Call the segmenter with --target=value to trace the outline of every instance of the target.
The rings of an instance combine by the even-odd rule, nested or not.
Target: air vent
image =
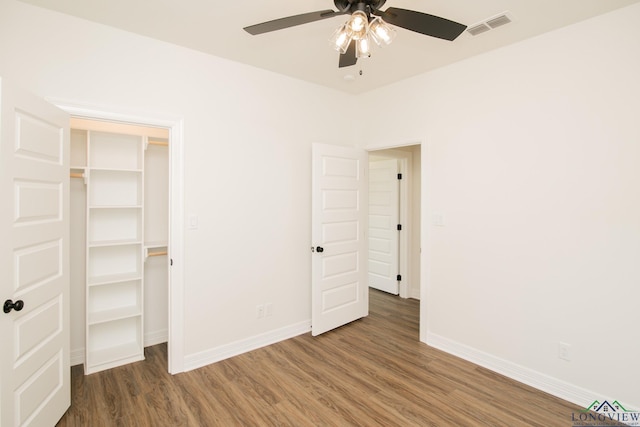
[[[481,23],[481,24],[470,27],[467,30],[467,32],[474,36],[478,35],[484,32],[491,30],[491,28],[487,25],[483,23]]]
[[[493,29],[511,22],[511,20],[507,15],[503,14],[499,16],[491,19],[486,22],[487,25]]]
[[[466,31],[470,34],[474,36],[481,34],[496,28],[507,24],[513,21],[509,12],[505,12],[494,16],[487,19],[483,21],[470,26]]]

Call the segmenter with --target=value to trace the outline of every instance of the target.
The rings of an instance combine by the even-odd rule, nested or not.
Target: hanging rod
[[[165,141],[155,140],[149,139],[148,142],[148,144],[153,145],[164,146],[168,146],[169,144],[169,143]]]
[[[148,257],[157,256],[161,256],[168,255],[168,252],[166,251],[160,251],[158,252],[148,252],[147,255]]]
[[[80,173],[70,173],[70,177],[73,178],[84,178],[84,174]]]

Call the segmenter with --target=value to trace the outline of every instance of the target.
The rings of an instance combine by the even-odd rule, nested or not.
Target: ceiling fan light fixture
[[[466,30],[467,26],[441,17],[407,9],[390,7],[383,11],[381,8],[387,0],[333,0],[336,10],[320,10],[276,19],[245,27],[245,31],[252,35],[256,35],[284,29],[343,15],[350,15],[345,22],[329,39],[334,47],[340,54],[338,66],[340,68],[356,65],[358,57],[369,57],[372,44],[390,44],[396,35],[395,26],[411,31],[428,36],[450,41],[455,40],[462,32]],[[497,16],[488,21],[487,26],[496,27],[511,21],[509,17],[503,17]],[[388,23],[383,20],[382,15]]]
[[[379,17],[375,17],[369,24],[369,32],[376,44],[381,45],[383,44],[388,45],[392,42],[396,35],[395,29],[388,24]]]
[[[334,33],[329,40],[337,51],[344,55],[350,43],[351,37],[346,24],[338,28]]]

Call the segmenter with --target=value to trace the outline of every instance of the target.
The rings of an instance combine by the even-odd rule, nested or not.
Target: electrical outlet
[[[265,316],[268,317],[272,316],[273,314],[273,304],[271,303],[266,303],[265,306]]]
[[[564,360],[569,361],[571,360],[570,355],[570,344],[559,342],[558,345],[558,356],[559,358]]]
[[[265,314],[265,309],[264,305],[257,305],[256,308],[257,318],[263,318]]]

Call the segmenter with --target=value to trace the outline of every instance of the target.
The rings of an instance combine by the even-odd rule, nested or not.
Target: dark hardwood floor
[[[167,373],[166,344],[147,348],[145,361],[86,376],[80,366],[72,367],[72,405],[57,426],[297,426],[572,426],[571,416],[581,408],[420,343],[418,334],[419,301],[405,300],[377,291],[370,291],[370,316],[317,337],[307,334],[192,371],[172,376]]]

